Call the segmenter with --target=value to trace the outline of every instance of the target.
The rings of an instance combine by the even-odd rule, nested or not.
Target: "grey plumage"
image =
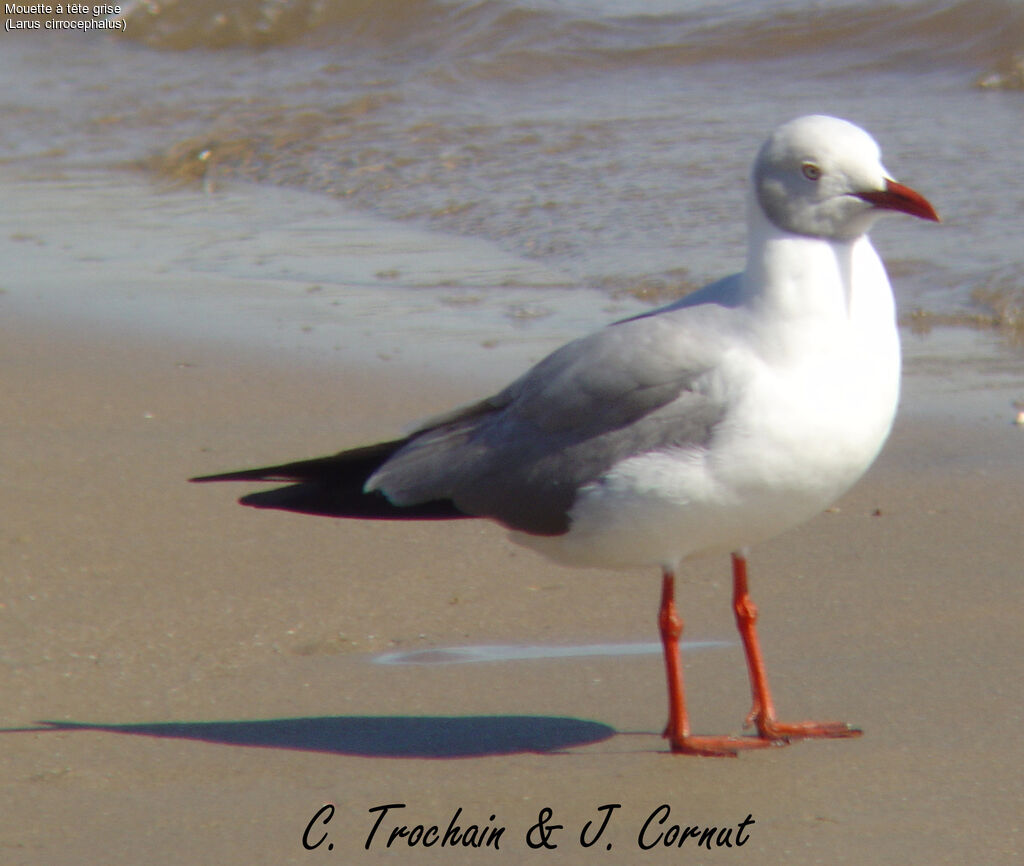
[[[447,498],[463,513],[494,519],[510,528],[538,535],[557,535],[569,530],[570,510],[581,488],[598,482],[613,465],[629,457],[669,447],[699,447],[707,444],[725,406],[708,398],[699,385],[704,369],[665,349],[667,331],[656,318],[644,317],[619,323],[562,347],[492,398],[427,423],[369,477],[366,491],[380,490],[395,505],[410,505]],[[678,325],[669,344],[678,344]]]

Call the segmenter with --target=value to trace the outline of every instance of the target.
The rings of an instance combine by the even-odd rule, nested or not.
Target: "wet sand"
[[[859,740],[805,743],[724,760],[671,757],[659,735],[665,715],[662,663],[657,654],[460,664],[376,665],[375,654],[481,644],[568,645],[655,640],[657,574],[564,570],[510,544],[498,528],[476,521],[441,524],[350,523],[245,509],[233,504],[242,487],[188,485],[193,474],[324,453],[397,432],[408,421],[480,394],[477,386],[433,381],[395,366],[288,365],[195,341],[111,339],[9,311],[0,325],[4,445],[0,540],[0,784],[0,860],[11,864],[404,862],[476,863],[494,858],[493,848],[385,846],[393,825],[450,825],[506,828],[496,839],[504,862],[651,862],[866,863],[1011,862],[1019,851],[1021,594],[1024,442],[1001,392],[975,393],[968,412],[936,409],[943,387],[911,378],[907,401],[932,407],[904,413],[882,459],[835,510],[753,552],[751,581],[780,712],[787,718],[843,718],[865,729]],[[694,725],[699,732],[736,731],[749,705],[745,673],[730,621],[728,562],[692,563],[680,593],[690,640],[728,640],[729,647],[695,651],[686,659]],[[667,849],[655,840],[673,825],[727,830],[732,849]],[[543,808],[552,808],[550,850],[534,853],[526,836]],[[608,804],[619,804],[597,844],[583,848],[579,830]],[[377,806],[396,803],[369,846]],[[671,809],[665,824],[643,823],[663,803]],[[305,826],[329,802],[335,813],[322,813],[303,848]]]

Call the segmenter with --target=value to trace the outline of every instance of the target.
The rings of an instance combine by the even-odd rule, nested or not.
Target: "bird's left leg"
[[[746,558],[739,552],[732,554],[734,586],[733,605],[738,629],[743,643],[749,674],[753,699],[752,709],[744,722],[746,726],[755,724],[760,738],[777,741],[787,741],[793,739],[818,737],[823,738],[840,738],[861,736],[862,731],[841,722],[811,722],[783,723],[778,721],[772,697],[769,689],[765,667],[756,628],[758,609],[749,596]]]

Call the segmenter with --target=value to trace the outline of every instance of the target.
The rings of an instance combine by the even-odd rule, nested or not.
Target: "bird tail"
[[[342,452],[334,455],[278,465],[196,477],[189,480],[198,483],[229,481],[262,482],[279,482],[288,485],[246,495],[238,501],[249,507],[276,509],[312,515],[369,519],[451,519],[471,516],[458,510],[450,500],[435,500],[408,506],[395,506],[380,491],[364,492],[365,481],[408,440],[394,440]]]

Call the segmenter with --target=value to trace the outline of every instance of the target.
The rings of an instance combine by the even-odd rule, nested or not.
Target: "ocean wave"
[[[1010,0],[953,0],[937,3],[929,0],[811,3],[788,0],[763,0],[759,3],[695,3],[690,0],[658,3],[643,15],[636,6],[577,0],[487,0],[481,3],[452,0],[249,0],[137,0],[123,12],[128,25],[124,38],[167,50],[265,48],[297,45],[386,55],[393,60],[440,60],[495,75],[524,76],[609,66],[680,65],[721,61],[761,60],[832,53],[843,64],[867,61],[897,66],[931,66],[968,62],[984,69],[1003,69],[1024,51],[1024,4]]]

